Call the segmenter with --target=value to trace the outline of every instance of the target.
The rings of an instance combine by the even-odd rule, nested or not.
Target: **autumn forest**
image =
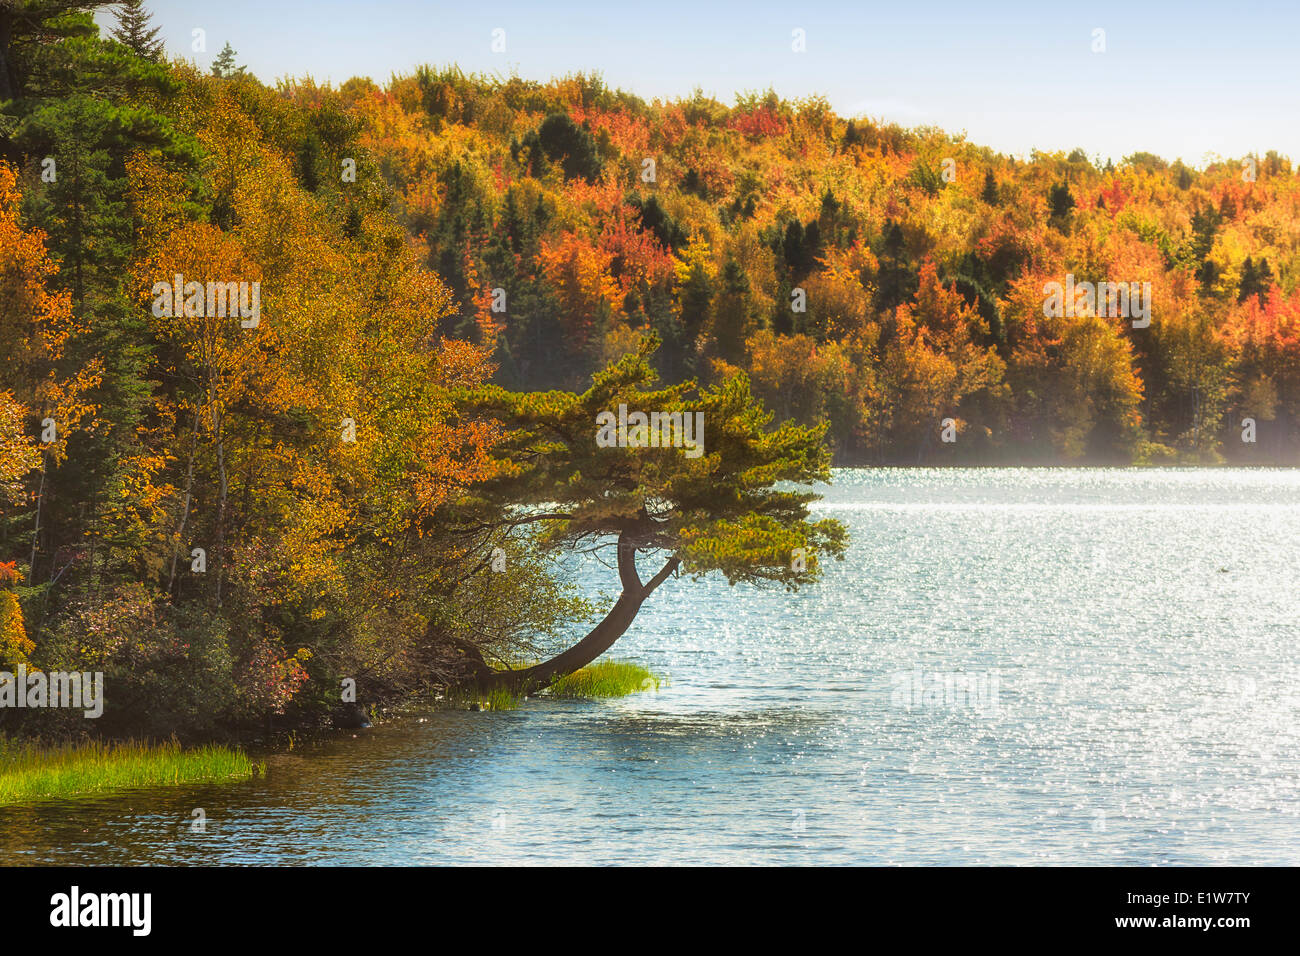
[[[1290,160],[1271,152],[1194,166],[1146,154],[1104,160],[1085,149],[1012,159],[947,132],[836,116],[823,99],[785,100],[774,92],[650,103],[581,73],[542,82],[425,66],[386,81],[263,84],[228,46],[209,71],[163,53],[140,4],[129,4],[113,36],[94,26],[95,2],[0,1],[0,667],[104,672],[110,692],[99,733],[210,735],[246,726],[337,719],[343,684],[367,707],[466,683],[528,691],[590,661],[622,633],[647,597],[673,575],[719,573],[732,582],[798,588],[847,546],[842,527],[809,512],[814,495],[790,489],[829,479],[831,465],[1300,464],[1300,182]],[[596,447],[596,417],[622,405],[702,417],[704,449]],[[607,615],[567,585],[556,556],[596,546],[609,548],[624,595]],[[1068,280],[1148,289],[1148,321],[1090,300],[1050,315],[1044,288]],[[4,713],[0,728],[56,735],[84,729],[79,714]],[[550,657],[575,622],[595,621],[580,653]]]

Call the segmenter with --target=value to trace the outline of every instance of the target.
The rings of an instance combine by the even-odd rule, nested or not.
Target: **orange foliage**
[[[599,316],[618,313],[619,288],[608,273],[614,257],[611,253],[595,247],[585,240],[573,234],[566,234],[556,242],[544,241],[539,256],[542,272],[555,289],[560,305],[560,318],[569,336],[568,340],[576,350],[583,348],[591,341]]]

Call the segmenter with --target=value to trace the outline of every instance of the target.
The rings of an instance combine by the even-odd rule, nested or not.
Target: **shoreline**
[[[130,740],[111,742],[94,741],[56,744],[0,738],[0,808],[37,805],[51,800],[72,799],[180,784],[198,784],[254,778],[265,772],[265,763],[253,761],[242,748],[212,743],[186,748],[177,741],[154,743]]]

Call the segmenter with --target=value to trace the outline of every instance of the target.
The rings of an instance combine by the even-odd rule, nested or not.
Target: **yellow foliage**
[[[26,635],[21,609],[16,596],[11,590],[0,591],[0,666],[8,670],[12,670],[19,665],[28,663],[29,655],[35,650],[35,644]]]
[[[56,464],[67,457],[67,438],[96,411],[83,397],[101,380],[101,363],[97,358],[66,378],[55,371],[70,338],[84,330],[73,314],[70,292],[50,292],[46,285],[58,270],[45,247],[43,233],[21,229],[17,177],[11,168],[0,162],[0,353],[5,356],[6,384],[15,388],[0,405],[0,484],[13,482],[31,470],[31,450],[23,436],[21,422],[27,415],[42,421],[48,417],[56,423],[55,440],[45,445],[43,449]]]

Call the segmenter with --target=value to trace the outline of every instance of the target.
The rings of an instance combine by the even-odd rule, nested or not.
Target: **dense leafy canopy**
[[[478,228],[441,215],[400,217],[399,160],[366,144],[366,117],[335,92],[299,85],[270,90],[240,68],[229,45],[208,72],[161,58],[143,6],[125,4],[114,40],[97,36],[86,2],[0,2],[7,93],[0,100],[0,664],[105,673],[106,712],[94,729],[106,734],[214,734],[265,721],[347,717],[351,704],[389,703],[474,677],[466,662],[505,667],[542,656],[595,609],[567,584],[556,557],[579,543],[617,548],[624,593],[600,634],[615,640],[652,588],[635,579],[634,552],[661,550],[671,568],[793,586],[816,577],[818,555],[843,551],[840,526],[810,518],[811,494],[785,486],[829,477],[823,425],[774,425],[738,373],[705,385],[655,383],[653,337],[633,332],[581,391],[514,392],[501,368],[524,360],[500,347],[506,319],[494,307],[496,280],[478,253]],[[673,281],[678,265],[641,227],[692,248],[653,201],[622,223],[605,251],[521,224],[544,222],[553,211],[540,194],[516,194],[504,207],[522,226],[498,254],[533,264],[564,329],[535,328],[556,342],[594,340],[624,291],[607,273],[615,258],[648,282]],[[595,407],[612,401],[704,417],[702,452],[597,447]],[[602,189],[601,139],[555,109],[517,139],[520,164],[557,171],[577,188]],[[450,130],[459,101],[422,72],[419,108]],[[439,175],[440,188],[464,199],[483,188],[473,164],[449,164]],[[55,734],[83,731],[66,711],[22,713],[20,728]],[[569,509],[562,520],[533,521],[543,500]],[[439,234],[436,256],[413,229]]]
[[[336,103],[361,122],[361,137],[404,199],[404,216],[467,318],[488,289],[503,289],[508,307],[496,317],[500,383],[516,388],[580,388],[590,375],[653,331],[664,343],[654,360],[666,381],[719,381],[742,369],[768,404],[808,425],[824,419],[839,463],[1080,462],[1294,462],[1300,450],[1300,387],[1295,316],[1300,306],[1300,186],[1290,161],[1275,154],[1212,162],[1200,171],[1144,153],[1104,164],[1077,150],[1016,160],[941,132],[838,117],[817,97],[788,103],[772,93],[741,96],[731,108],[698,93],[686,101],[648,103],[581,73],[545,84],[423,68],[384,87],[356,78],[336,92],[301,84],[285,91],[301,103]],[[1044,316],[1044,285],[1069,276],[1088,282],[1151,283],[1151,326],[1086,309],[1054,319]],[[1239,440],[1247,417],[1258,423],[1258,442]],[[958,441],[938,440],[944,418],[954,420]]]

